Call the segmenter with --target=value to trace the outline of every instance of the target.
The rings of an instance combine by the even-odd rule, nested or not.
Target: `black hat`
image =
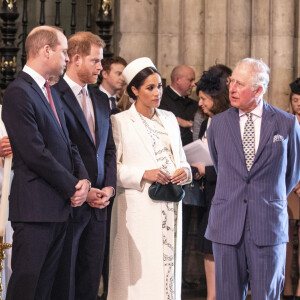
[[[198,82],[196,83],[197,89],[197,94],[201,91],[210,96],[216,96],[221,93],[223,92],[227,85],[227,78],[225,74],[219,68],[215,67],[211,67],[208,71],[204,71],[202,76]]]
[[[292,93],[299,95],[300,95],[300,78],[297,78],[295,81],[290,84],[290,86]]]

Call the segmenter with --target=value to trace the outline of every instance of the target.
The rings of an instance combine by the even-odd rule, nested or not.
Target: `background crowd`
[[[12,273],[7,289],[6,299],[108,299],[112,300],[133,299],[181,299],[181,288],[196,288],[196,283],[188,281],[182,267],[186,260],[187,238],[193,213],[197,213],[197,248],[204,256],[207,293],[207,299],[245,299],[250,281],[253,299],[278,299],[283,289],[285,299],[300,298],[300,285],[294,292],[291,279],[292,243],[295,230],[300,234],[298,223],[292,211],[299,208],[290,201],[288,211],[285,199],[290,192],[295,200],[299,200],[300,190],[299,148],[300,144],[300,78],[291,83],[290,114],[268,105],[263,99],[269,80],[269,69],[262,60],[246,59],[239,62],[234,70],[220,64],[209,67],[198,80],[192,67],[184,65],[175,66],[170,75],[171,84],[163,89],[160,72],[149,58],[139,58],[127,64],[126,60],[120,57],[103,58],[104,41],[90,32],[79,32],[67,39],[61,31],[51,25],[32,29],[26,41],[27,63],[16,79],[7,89],[4,95],[2,116],[8,135],[4,130],[0,142],[0,157],[6,157],[12,150],[14,159],[14,174],[10,198],[10,219],[13,228]],[[188,164],[183,147],[199,139],[209,149],[214,165]],[[164,201],[152,199],[147,190],[156,182],[165,187],[183,186],[185,197],[179,203],[174,196]],[[97,296],[101,274],[103,279],[103,293]],[[198,101],[189,98],[195,88]],[[10,276],[11,268],[7,265],[5,279]],[[290,239],[288,243],[288,222]],[[11,237],[9,229],[6,236]]]

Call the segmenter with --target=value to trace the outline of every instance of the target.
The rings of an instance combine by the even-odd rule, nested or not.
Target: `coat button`
[[[247,201],[248,200],[244,199],[244,203],[247,203]]]

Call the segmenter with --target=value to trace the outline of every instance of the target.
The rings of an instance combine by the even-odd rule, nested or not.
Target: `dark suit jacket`
[[[95,119],[95,132],[96,146],[94,143],[89,128],[82,110],[74,94],[69,86],[64,79],[61,79],[54,87],[59,94],[64,108],[67,127],[69,131],[70,138],[73,143],[77,145],[81,156],[90,178],[92,186],[100,189],[107,186],[112,186],[114,189],[116,185],[116,151],[113,139],[110,118],[110,109],[107,96],[97,88],[89,87],[89,93],[93,104]],[[91,210],[95,212],[98,220],[102,219],[106,219],[106,209],[91,208],[86,202],[82,207],[74,209],[74,213],[75,219],[80,219],[85,215],[89,214]]]
[[[206,166],[205,169],[205,179],[204,183],[205,189],[206,203],[209,207],[211,204],[211,202],[215,192],[216,183],[217,179],[217,175],[214,166]],[[201,124],[201,125],[199,133],[199,139],[202,139],[207,129],[208,119],[205,119]]]
[[[2,116],[10,140],[13,153],[14,175],[10,194],[9,209],[11,221],[26,222],[61,222],[67,220],[71,211],[69,198],[75,193],[75,186],[79,179],[89,178],[76,147],[71,145],[60,100],[52,88],[52,95],[60,122],[60,126],[43,92],[30,75],[22,71],[20,71],[16,80],[9,85],[4,94]]]
[[[188,121],[194,121],[194,116],[197,110],[198,106],[197,102],[187,97],[181,97],[177,94],[168,86],[163,92],[161,103],[159,108],[165,110],[170,111],[176,116]],[[193,137],[192,133],[190,129],[185,127],[180,127],[181,137],[183,146],[193,142]]]
[[[259,146],[251,170],[247,171],[241,138],[238,109],[231,108],[213,117],[207,133],[210,152],[218,176],[215,194],[212,202],[206,234],[206,238],[217,243],[236,245],[242,237],[246,215],[251,229],[251,235],[255,244],[261,246],[269,246],[288,242],[288,231],[287,196],[300,178],[300,128],[296,117],[264,103],[263,108]]]

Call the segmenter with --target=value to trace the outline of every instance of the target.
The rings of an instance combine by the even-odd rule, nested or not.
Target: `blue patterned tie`
[[[247,113],[248,120],[247,121],[244,128],[243,140],[242,145],[243,143],[243,149],[245,157],[247,170],[250,171],[255,157],[255,140],[254,123],[252,119],[252,115],[251,113]]]

